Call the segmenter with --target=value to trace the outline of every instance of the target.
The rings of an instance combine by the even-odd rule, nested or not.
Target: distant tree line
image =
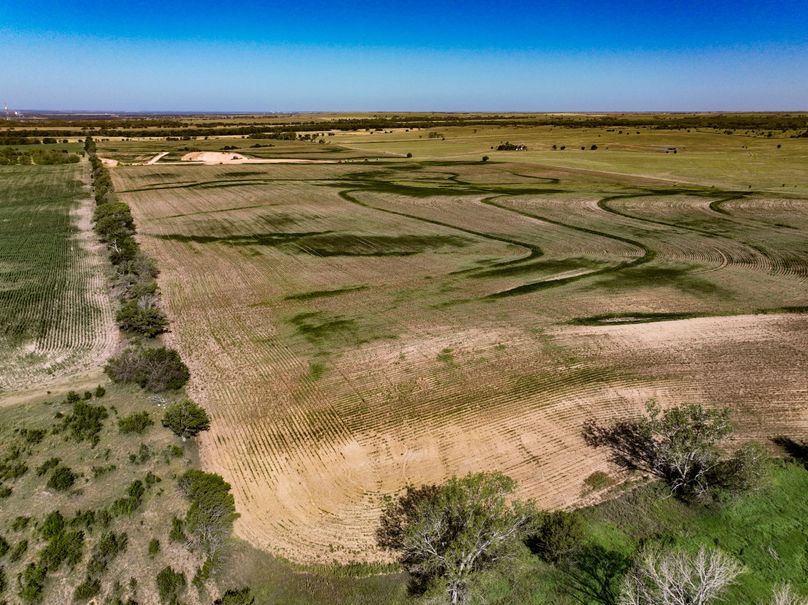
[[[13,130],[9,129],[4,132],[0,132],[0,145],[8,145],[12,146],[29,145],[69,143],[68,139],[63,138],[59,139],[47,136],[40,138],[37,136],[21,136]],[[61,137],[64,136],[64,132],[54,133]]]
[[[496,150],[501,151],[527,151],[527,146],[523,144],[514,144],[507,141],[503,143],[500,143],[496,148]]]
[[[10,147],[0,148],[0,165],[53,165],[75,163],[80,162],[80,157],[76,154],[70,153],[66,150],[43,149],[21,150]]]
[[[83,136],[91,129],[95,136],[136,137],[184,137],[230,135],[262,135],[272,138],[291,132],[320,132],[326,130],[381,130],[393,128],[423,129],[459,126],[492,126],[513,127],[554,126],[571,128],[636,127],[679,130],[686,129],[713,129],[732,132],[736,130],[769,131],[808,130],[808,114],[801,113],[719,113],[714,114],[619,114],[596,116],[583,115],[559,116],[545,115],[425,114],[381,116],[370,116],[358,118],[336,118],[326,121],[291,120],[280,124],[270,125],[251,122],[213,122],[200,125],[190,121],[147,118],[114,120],[90,120],[47,123],[57,129],[49,130],[40,126],[36,129],[26,128],[25,122],[19,122],[19,127],[0,132],[0,146],[8,139],[75,136]]]

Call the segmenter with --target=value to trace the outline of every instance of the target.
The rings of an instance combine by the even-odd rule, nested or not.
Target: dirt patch
[[[170,153],[168,152],[162,152],[157,154],[153,157],[144,163],[147,165],[152,165],[157,163],[161,159]]]
[[[249,157],[238,153],[228,152],[208,152],[191,152],[182,156],[181,160],[184,162],[195,162],[210,165],[251,164],[330,164],[337,162],[334,160],[321,160],[286,158],[274,158],[266,159]]]

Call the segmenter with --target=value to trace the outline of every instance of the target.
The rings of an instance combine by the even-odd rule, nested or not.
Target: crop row
[[[98,258],[91,252],[92,244],[87,237],[89,226],[84,207],[77,202],[85,195],[80,177],[82,165],[70,164],[61,166],[31,166],[3,168],[5,188],[0,206],[0,364],[4,368],[0,389],[16,388],[92,365],[92,360],[113,345],[107,333],[111,310],[104,297]]]

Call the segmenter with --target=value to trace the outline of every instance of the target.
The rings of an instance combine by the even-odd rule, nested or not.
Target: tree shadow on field
[[[785,436],[779,436],[772,439],[773,442],[783,448],[788,455],[794,459],[800,462],[808,469],[808,442],[799,442]]]
[[[621,553],[608,550],[599,545],[588,545],[582,549],[574,559],[562,568],[563,578],[563,586],[573,600],[582,605],[617,605],[619,596],[620,581],[630,564],[630,559]]]
[[[639,423],[635,421],[621,421],[609,426],[600,426],[595,420],[588,420],[582,428],[582,435],[587,445],[594,448],[606,447],[609,451],[611,462],[620,467],[629,470],[635,470],[653,473],[656,459],[654,442],[650,433]]]

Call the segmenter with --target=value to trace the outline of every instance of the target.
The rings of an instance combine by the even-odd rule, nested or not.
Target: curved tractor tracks
[[[632,269],[651,262],[660,256],[659,252],[644,241],[562,221],[535,212],[510,207],[504,201],[532,194],[551,195],[561,190],[548,187],[559,183],[559,179],[512,173],[516,177],[538,179],[544,187],[523,187],[526,183],[510,183],[484,184],[465,181],[455,172],[442,172],[445,177],[442,181],[431,178],[427,181],[433,188],[426,191],[397,182],[394,171],[379,170],[351,175],[349,179],[331,183],[340,186],[350,183],[350,187],[340,191],[339,196],[347,202],[380,212],[391,214],[450,229],[474,236],[523,248],[527,253],[519,257],[495,262],[484,267],[476,267],[454,271],[448,275],[473,275],[508,267],[525,268],[545,254],[542,248],[536,244],[513,237],[466,228],[453,223],[430,218],[407,212],[380,207],[359,199],[357,193],[388,192],[405,196],[427,197],[430,192],[436,195],[481,196],[474,202],[530,219],[588,235],[605,238],[634,247],[640,251],[641,255],[608,267],[596,268],[577,274],[529,282],[484,295],[479,299],[488,300],[525,294]],[[747,249],[748,253],[734,259],[732,253],[717,246],[710,247],[720,259],[720,263],[709,271],[722,269],[731,264],[743,265],[772,274],[795,273],[786,268],[762,246],[706,229],[665,220],[641,216],[616,207],[611,203],[621,200],[658,196],[680,196],[694,195],[700,197],[721,196],[708,204],[709,209],[728,220],[738,222],[721,206],[726,202],[747,197],[749,192],[714,192],[702,189],[685,188],[658,190],[643,189],[603,197],[597,201],[597,207],[604,212],[638,223],[656,225],[697,234],[703,237],[724,241]],[[469,302],[469,300],[457,300],[451,304]],[[443,184],[451,184],[456,187],[447,187]]]
[[[448,181],[456,183],[465,189],[458,194],[465,195],[495,193],[479,200],[479,203],[534,220],[551,224],[578,232],[606,238],[636,247],[642,252],[641,256],[612,266],[562,278],[531,282],[483,296],[484,300],[524,294],[548,288],[558,287],[584,279],[633,268],[652,261],[658,253],[641,241],[585,227],[574,225],[529,212],[512,208],[497,202],[497,200],[517,197],[532,193],[551,194],[557,191],[550,189],[538,189],[534,191],[518,190],[511,192],[503,192],[496,187],[480,185],[460,180],[458,173],[446,173]],[[544,255],[542,249],[537,245],[517,239],[469,229],[447,222],[427,218],[413,214],[379,207],[360,200],[353,193],[373,192],[375,183],[383,190],[389,186],[389,182],[375,179],[362,180],[370,186],[346,189],[339,192],[339,196],[346,201],[366,208],[415,220],[455,230],[479,237],[525,248],[529,253],[519,258],[502,261],[483,267],[453,271],[450,275],[467,274],[512,266],[522,266]],[[546,179],[548,184],[557,184],[559,179]],[[374,173],[373,177],[382,175]],[[528,175],[514,175],[527,177]]]

